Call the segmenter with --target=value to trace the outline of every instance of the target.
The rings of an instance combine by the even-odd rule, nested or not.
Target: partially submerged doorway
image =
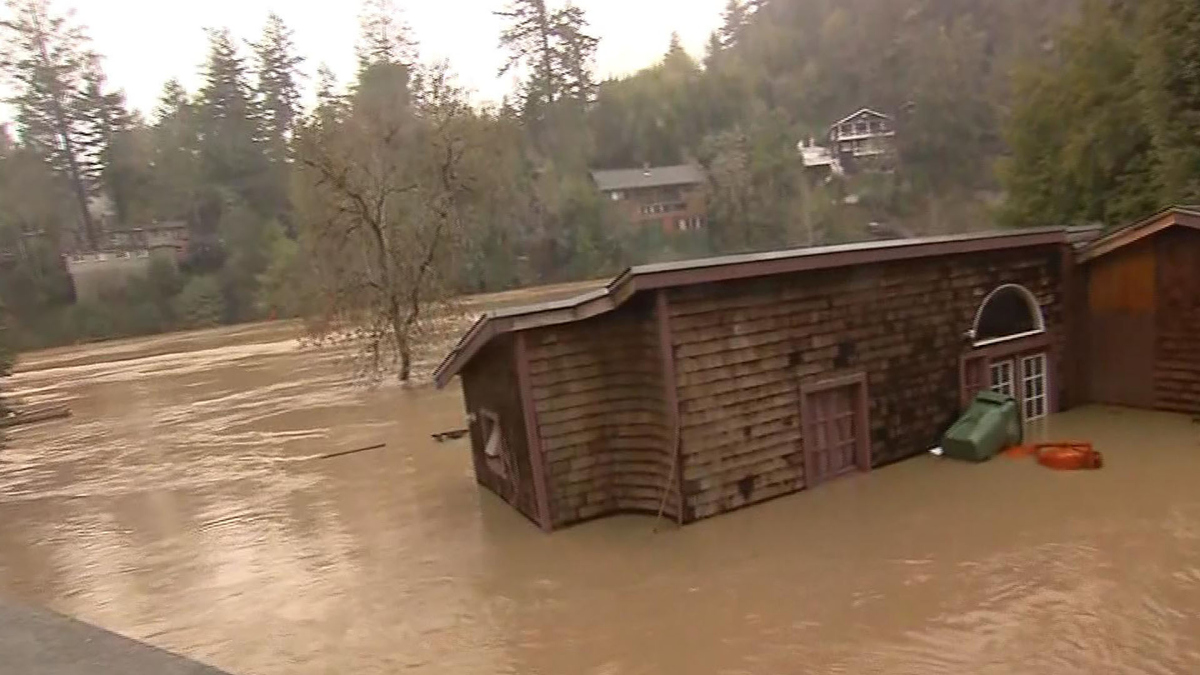
[[[961,401],[965,408],[979,391],[987,389],[1012,397],[1016,400],[1024,422],[1028,423],[1046,417],[1052,410],[1049,351],[1050,345],[1040,304],[1027,288],[1014,284],[1005,284],[992,291],[979,306],[970,334],[972,345],[962,357],[960,385]]]

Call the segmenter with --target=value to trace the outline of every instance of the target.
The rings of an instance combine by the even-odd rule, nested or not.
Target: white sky
[[[355,69],[354,49],[358,28],[359,0],[52,0],[56,9],[74,8],[93,41],[93,47],[105,57],[105,69],[112,87],[124,89],[132,106],[150,114],[165,81],[175,76],[193,93],[199,84],[199,68],[206,54],[205,27],[228,27],[238,39],[257,40],[269,11],[277,12],[294,32],[298,52],[306,58],[304,69],[312,77],[321,61],[329,64],[344,85]],[[726,0],[574,0],[586,12],[593,34],[601,38],[596,65],[601,76],[628,73],[651,64],[665,52],[672,31],[678,31],[687,50],[699,58],[708,35],[717,26]],[[497,78],[496,73],[504,58],[497,46],[501,23],[491,12],[503,8],[507,0],[395,0],[419,42],[423,60],[447,58],[460,83],[472,90],[476,101],[495,101],[512,88],[511,78]],[[0,120],[12,117],[0,108]],[[550,0],[551,6],[560,6],[562,1]]]

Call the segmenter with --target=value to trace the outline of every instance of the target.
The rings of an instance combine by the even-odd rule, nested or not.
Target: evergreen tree
[[[93,249],[100,245],[101,234],[88,208],[90,188],[84,165],[84,157],[96,151],[86,147],[80,137],[81,115],[75,104],[84,97],[86,71],[95,61],[81,28],[73,23],[70,16],[54,14],[48,0],[8,0],[10,18],[0,23],[4,38],[0,43],[0,71],[9,79],[17,93],[12,100],[16,108],[18,128],[26,144],[46,158],[71,187],[85,242]]]
[[[554,22],[545,0],[511,0],[505,9],[495,14],[506,20],[506,25],[500,37],[499,46],[508,53],[508,57],[498,74],[503,75],[522,65],[531,71],[526,81],[524,95],[527,105],[536,108],[548,105],[556,99],[559,89],[557,78],[558,71],[554,42]]]
[[[280,164],[287,162],[290,137],[299,112],[299,67],[304,59],[296,54],[291,32],[277,14],[270,13],[261,40],[253,46],[255,55],[256,93],[258,100],[258,108],[262,113],[261,130],[268,157],[273,163]]]
[[[342,119],[344,114],[345,100],[341,92],[335,75],[327,65],[322,63],[317,70],[316,105],[313,111],[313,118],[321,127],[330,128]]]
[[[150,134],[151,155],[153,168],[150,214],[154,218],[160,220],[185,220],[194,230],[200,225],[198,215],[203,172],[200,160],[200,129],[197,111],[188,94],[177,80],[170,80],[165,85],[154,114],[154,124]]]
[[[357,50],[360,73],[377,64],[396,64],[410,67],[415,63],[417,45],[410,28],[402,18],[393,0],[363,0],[360,16],[360,32]]]
[[[354,106],[361,115],[370,115],[382,120],[408,111],[411,105],[410,86],[416,59],[415,42],[411,37],[407,24],[403,21],[391,0],[365,0],[360,23],[358,78],[354,85]]]
[[[753,8],[744,0],[728,0],[722,15],[722,24],[716,33],[717,39],[722,49],[727,49],[736,46],[743,33],[749,24]]]
[[[136,202],[144,198],[148,171],[148,161],[141,143],[146,133],[139,118],[127,109],[123,92],[112,92],[107,89],[104,75],[97,59],[86,72],[84,89],[74,107],[79,112],[80,146],[86,152],[81,158],[81,168],[93,193],[102,194],[112,200],[118,223],[129,224]]]
[[[1194,162],[1195,129],[1173,123],[1177,120],[1188,120],[1187,83],[1195,69],[1185,58],[1167,58],[1163,55],[1184,56],[1188,46],[1171,42],[1171,35],[1188,27],[1186,14],[1171,13],[1169,3],[1130,3],[1093,0],[1086,3],[1078,22],[1062,31],[1057,52],[1051,58],[1029,64],[1018,81],[1015,108],[1006,134],[1013,153],[1001,166],[1001,175],[1010,196],[1001,215],[1011,224],[1048,225],[1100,222],[1113,226],[1135,220],[1171,201],[1195,198],[1191,187],[1200,173]]]
[[[1200,203],[1200,4],[1194,0],[1145,0],[1142,4],[1142,34],[1138,75],[1142,89],[1147,123],[1152,134],[1161,198],[1164,203]]]
[[[561,89],[554,95],[566,98],[580,104],[587,104],[593,99],[595,86],[593,75],[594,67],[594,57],[599,41],[588,33],[588,24],[582,10],[576,6],[569,4],[552,15],[554,44],[552,67],[557,71],[553,80]]]
[[[203,69],[204,84],[197,96],[196,107],[201,159],[206,179],[212,187],[223,190],[251,204],[261,204],[266,157],[259,143],[264,135],[258,124],[260,117],[247,82],[247,68],[228,31],[222,29],[209,31],[209,54]]]

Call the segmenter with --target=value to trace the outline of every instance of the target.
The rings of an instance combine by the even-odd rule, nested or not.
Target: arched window
[[[997,288],[985,298],[976,315],[972,334],[975,347],[1035,335],[1045,331],[1045,323],[1040,307],[1032,293],[1021,285],[1007,284]]]

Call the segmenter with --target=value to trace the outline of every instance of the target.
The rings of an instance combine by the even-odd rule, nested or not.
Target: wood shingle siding
[[[461,373],[469,409],[485,409],[505,423],[506,446],[523,455],[509,477],[494,474],[481,432],[473,432],[478,479],[548,529],[618,512],[659,513],[683,523],[735,509],[923,452],[936,443],[961,410],[963,359],[977,352],[1008,358],[1045,355],[1051,389],[1038,405],[1043,415],[1058,401],[1064,332],[1065,271],[1073,258],[1062,230],[1031,230],[773,252],[631,268],[601,289],[570,300],[499,311],[478,321],[437,368],[438,385]],[[1036,330],[996,334],[1015,343],[974,345],[972,332],[985,297],[1005,285],[1019,285],[1025,301],[1041,306]]]
[[[653,302],[641,297],[607,316],[528,332],[531,381],[541,441],[545,453],[552,523],[555,527],[611,513],[626,511],[657,513],[665,488],[670,488],[670,427],[662,393],[662,372]],[[673,514],[672,503],[668,500],[666,514]]]
[[[527,441],[527,430],[520,398],[515,394],[519,389],[516,370],[515,339],[511,336],[504,336],[488,345],[483,353],[485,357],[473,362],[462,373],[463,391],[467,411],[477,419],[469,427],[476,481],[503,498],[532,520],[538,521],[534,473]],[[500,476],[489,466],[484,453],[486,443],[479,417],[484,410],[494,412],[500,420],[505,448],[515,469],[513,476]]]
[[[681,412],[686,520],[693,520],[802,489],[805,485],[800,383],[848,371],[865,371],[871,396],[869,411],[872,456],[877,466],[932,448],[959,412],[958,365],[976,311],[987,293],[1006,282],[1024,285],[1040,300],[1053,341],[1052,363],[1060,352],[1062,251],[1057,245],[884,263],[865,268],[843,268],[740,281],[682,287],[668,290]]]
[[[1200,230],[1178,228],[1156,234],[1156,248],[1158,256],[1158,296],[1160,308],[1157,314],[1157,337],[1154,370],[1154,391],[1156,406],[1161,409],[1200,414]]]

